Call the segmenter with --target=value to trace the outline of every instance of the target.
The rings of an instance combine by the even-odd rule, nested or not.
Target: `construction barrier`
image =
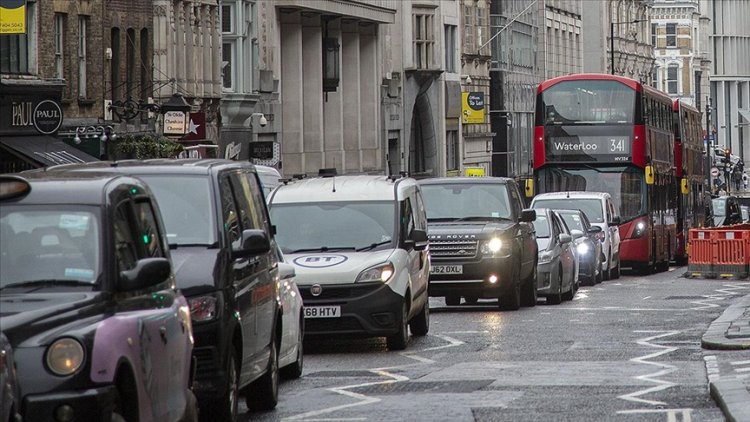
[[[748,277],[750,270],[750,224],[739,224],[737,225],[712,228],[690,229],[688,239],[689,245],[687,277],[704,278],[742,279]]]

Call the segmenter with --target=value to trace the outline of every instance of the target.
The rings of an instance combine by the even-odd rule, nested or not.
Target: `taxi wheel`
[[[299,378],[302,374],[304,361],[303,354],[303,343],[304,333],[303,328],[304,326],[303,321],[304,323],[303,317],[300,317],[299,327],[298,332],[298,337],[297,341],[298,345],[297,357],[296,361],[280,369],[280,374],[282,378],[287,379],[295,379]]]
[[[427,300],[423,306],[422,310],[409,322],[409,325],[412,335],[417,336],[424,336],[428,334],[430,322],[429,319],[429,300]]]
[[[399,325],[397,333],[387,337],[387,346],[389,350],[402,350],[406,348],[409,339],[408,324],[408,309],[405,299],[402,305],[401,314],[396,318]]]
[[[270,410],[275,408],[278,402],[278,386],[279,382],[278,353],[276,341],[276,335],[271,337],[269,362],[266,373],[259,379],[250,385],[245,393],[246,400],[246,404],[249,410],[255,411],[264,410]]]
[[[618,255],[616,263],[617,261],[617,263],[614,269],[613,276],[614,279],[619,279],[621,275],[620,266],[620,260]]]
[[[447,306],[456,306],[460,305],[460,296],[455,295],[451,295],[449,296],[445,296],[445,302]]]
[[[603,280],[603,271],[601,261],[600,261],[598,265],[598,272],[594,278],[592,284],[593,285],[601,283]]]

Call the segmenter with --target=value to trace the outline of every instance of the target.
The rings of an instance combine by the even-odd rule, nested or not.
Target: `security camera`
[[[260,118],[259,119],[259,123],[261,127],[265,127],[268,123],[268,122],[264,114],[261,114]]]

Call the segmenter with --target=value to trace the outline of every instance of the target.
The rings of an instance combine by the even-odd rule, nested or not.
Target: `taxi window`
[[[161,236],[159,232],[156,217],[151,202],[147,200],[135,202],[134,207],[135,215],[138,226],[138,231],[139,239],[141,246],[140,258],[164,257],[164,252],[162,248]]]
[[[125,202],[118,206],[114,214],[113,226],[115,246],[115,254],[118,266],[118,271],[122,271],[129,270],[135,267],[138,255],[131,224],[132,219],[130,215],[130,202]]]

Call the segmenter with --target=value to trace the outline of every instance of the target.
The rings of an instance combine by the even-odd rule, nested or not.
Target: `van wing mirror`
[[[293,279],[296,275],[295,267],[291,264],[283,262],[278,263],[279,276],[281,280]]]
[[[425,230],[415,229],[411,231],[411,233],[407,242],[413,245],[415,250],[425,250],[429,244],[427,232]]]
[[[124,292],[142,289],[148,287],[162,283],[169,278],[171,271],[171,265],[168,259],[164,258],[145,258],[136,262],[136,264],[131,270],[120,271],[118,282],[118,290]]]
[[[521,211],[520,220],[522,222],[533,222],[536,218],[536,210],[532,209],[525,209]]]
[[[248,229],[243,231],[240,246],[232,251],[233,258],[240,258],[260,255],[270,251],[271,247],[269,239],[265,232],[266,231],[255,229]]]
[[[614,216],[609,224],[614,225],[619,225],[621,222],[621,218],[618,216]]]

